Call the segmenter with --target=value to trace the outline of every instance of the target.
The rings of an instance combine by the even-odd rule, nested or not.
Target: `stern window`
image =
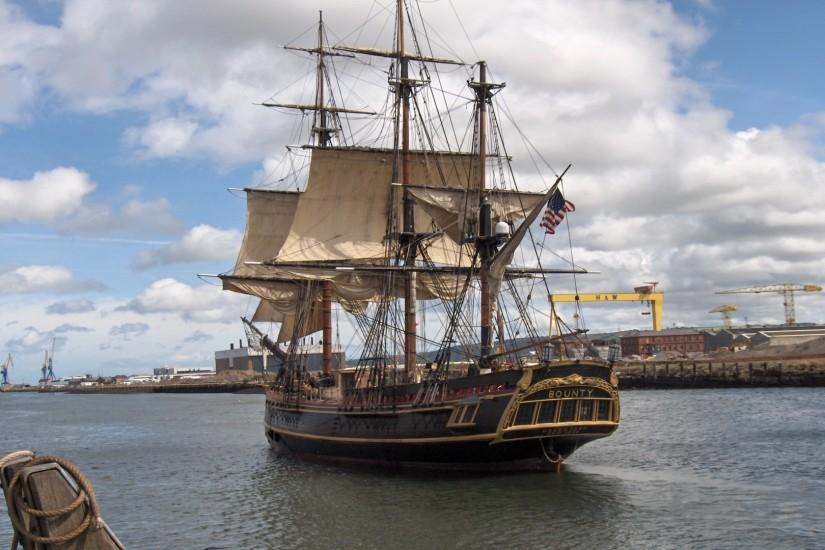
[[[571,422],[575,421],[576,417],[576,410],[577,400],[571,399],[561,400],[561,405],[559,418],[559,422]]]

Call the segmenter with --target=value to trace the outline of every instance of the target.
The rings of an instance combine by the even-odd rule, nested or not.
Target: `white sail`
[[[354,261],[379,262],[388,256],[386,241],[388,230],[388,212],[394,199],[396,212],[400,212],[402,195],[400,188],[393,192],[392,177],[395,153],[386,150],[334,149],[316,148],[313,152],[307,189],[300,196],[294,218],[287,237],[277,256],[279,262]],[[458,188],[466,187],[471,178],[472,159],[471,155],[412,152],[411,181],[422,185]],[[442,235],[428,241],[428,254],[434,263],[449,265],[457,265],[471,255],[464,251],[452,238]],[[419,210],[416,216],[416,231],[422,233],[434,231],[436,227],[431,216]]]
[[[264,275],[267,271],[259,266],[246,262],[257,262],[277,256],[286,239],[295,214],[300,193],[294,192],[247,189],[247,218],[245,231],[241,247],[232,273],[233,277],[250,277]]]

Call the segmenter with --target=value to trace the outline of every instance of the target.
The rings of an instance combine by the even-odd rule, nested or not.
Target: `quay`
[[[259,382],[208,382],[206,383],[177,383],[135,384],[131,385],[121,384],[105,384],[90,386],[67,386],[61,387],[49,386],[45,387],[25,386],[7,386],[2,390],[6,392],[30,392],[53,393],[88,394],[123,394],[146,393],[264,393],[264,385]]]
[[[621,388],[628,389],[706,388],[755,387],[818,387],[825,386],[825,358],[788,358],[784,359],[728,361],[707,360],[634,361],[616,364]]]

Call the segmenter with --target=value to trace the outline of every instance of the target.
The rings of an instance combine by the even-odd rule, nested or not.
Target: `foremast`
[[[313,104],[289,104],[264,102],[262,106],[312,111],[314,114],[311,132],[315,147],[326,149],[333,145],[333,138],[341,131],[340,122],[338,115],[342,113],[359,114],[375,114],[373,112],[340,108],[328,103],[325,96],[325,85],[329,79],[328,70],[325,58],[330,56],[355,57],[351,54],[334,51],[326,47],[323,12],[319,10],[319,15],[317,35],[317,46],[313,48],[305,48],[288,46],[284,49],[306,52],[317,56],[316,71],[316,87],[315,100]],[[321,282],[322,290],[322,335],[323,373],[328,376],[332,369],[332,302],[333,298],[332,285],[330,281],[326,280]]]

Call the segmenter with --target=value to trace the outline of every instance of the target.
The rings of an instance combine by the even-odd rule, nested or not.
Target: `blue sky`
[[[789,3],[756,0],[744,1],[716,2],[711,10],[691,1],[674,3],[676,9],[703,22],[709,33],[708,39],[688,61],[685,67],[687,73],[705,86],[716,104],[732,112],[731,129],[742,129],[769,124],[791,124],[805,114],[823,111],[822,91],[825,86],[825,75],[821,70],[821,61],[815,53],[822,45],[821,22],[825,16],[825,4],[811,0],[803,0]]]
[[[195,274],[222,272],[232,265],[244,224],[245,201],[226,189],[275,180],[277,162],[301,122],[252,105],[275,94],[282,101],[298,100],[306,63],[278,47],[312,25],[318,8],[324,9],[334,36],[350,35],[367,15],[392,2],[301,2],[261,0],[198,2],[0,1],[0,255],[0,352],[14,354],[17,380],[35,382],[42,352],[53,337],[60,338],[55,362],[59,374],[143,372],[162,364],[210,366],[213,352],[243,335],[236,317],[251,312],[255,300],[210,288]],[[570,179],[580,206],[573,231],[577,259],[603,275],[580,283],[588,290],[623,290],[652,277],[668,292],[666,324],[718,324],[710,309],[720,304],[714,290],[779,282],[822,282],[824,185],[821,130],[824,121],[821,23],[825,18],[822,2],[712,1],[640,2],[549,2],[541,9],[528,0],[507,3],[447,0],[421,4],[443,36],[463,37],[454,48],[469,60],[477,50],[506,81],[509,105],[545,156],[555,165],[575,163]],[[593,328],[640,327],[648,321],[634,308],[619,307],[587,314]],[[775,323],[782,319],[781,298],[739,297],[741,317]],[[800,320],[825,321],[820,296],[799,297]],[[785,202],[765,214],[765,199],[780,190]],[[70,303],[78,312],[47,313],[49,306]],[[39,180],[38,209],[26,198]],[[367,90],[359,101],[380,101]]]

